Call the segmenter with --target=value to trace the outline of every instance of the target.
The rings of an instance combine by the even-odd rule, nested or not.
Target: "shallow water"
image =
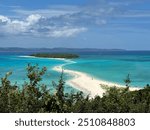
[[[129,73],[132,81],[131,85],[134,86],[143,87],[147,84],[149,83],[150,85],[150,52],[102,52],[100,53],[96,53],[80,54],[80,58],[73,61],[76,61],[65,65],[64,68],[66,69],[70,69],[79,71],[87,73],[91,75],[95,78],[97,78],[112,82],[118,83],[123,85],[124,84],[124,80]],[[26,72],[26,67],[28,63],[33,64],[37,64],[41,67],[45,66],[48,70],[43,78],[44,80],[41,82],[46,84],[51,88],[51,92],[52,91],[56,90],[52,87],[52,81],[53,81],[57,82],[61,74],[52,70],[53,67],[59,65],[66,63],[67,61],[51,59],[37,58],[33,58],[21,57],[19,56],[24,56],[28,54],[20,54],[0,53],[0,77],[4,76],[5,73],[10,71],[14,72],[12,76],[10,76],[10,80],[14,83],[17,81],[18,84],[23,84],[26,79],[27,81]],[[69,92],[73,90],[76,91],[76,90],[68,86],[67,86],[65,90],[65,91]],[[69,74],[65,74],[64,79],[66,80],[72,78]]]
[[[74,64],[66,66],[66,68],[80,71],[85,72],[93,76],[93,77],[102,79],[108,81],[118,83],[124,85],[124,80],[129,73],[132,82],[131,83],[132,86],[144,87],[146,84],[150,84],[150,55],[148,54],[136,54],[132,55],[127,54],[125,55],[83,55],[80,59],[76,60],[76,64]]]
[[[47,72],[46,73],[43,77],[43,81],[42,79],[41,84],[43,83],[47,85],[50,89],[52,93],[53,92],[55,91],[55,87],[52,85],[52,81],[55,81],[56,85],[57,84],[60,77],[60,73],[57,72],[51,69],[55,66],[58,65],[60,65],[66,63],[65,61],[61,60],[49,59],[39,58],[35,58],[23,57],[22,55],[18,55],[18,54],[16,55],[0,55],[0,77],[2,77],[8,72],[13,72],[11,76],[9,78],[12,82],[14,84],[16,83],[21,86],[22,85],[23,85],[25,81],[28,81],[28,78],[26,76],[27,73],[26,68],[28,64],[34,65],[38,64],[38,65],[40,68],[45,67],[47,68]],[[65,91],[67,92],[76,91],[78,91],[77,90],[71,87],[66,85]],[[65,73],[64,77],[64,81],[65,80],[72,78],[70,75],[66,75]]]

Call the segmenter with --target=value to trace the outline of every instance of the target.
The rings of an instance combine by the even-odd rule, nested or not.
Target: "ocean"
[[[0,77],[3,77],[6,73],[10,71],[14,73],[8,78],[13,82],[11,83],[16,83],[22,86],[25,81],[28,81],[26,75],[26,68],[28,64],[29,63],[33,65],[38,64],[41,68],[44,67],[42,66],[47,67],[47,71],[43,78],[42,83],[46,84],[50,89],[53,93],[55,90],[52,84],[52,81],[58,82],[60,75],[60,73],[53,70],[52,68],[59,65],[65,64],[64,68],[65,69],[69,69],[71,70],[83,72],[88,74],[92,76],[93,78],[100,79],[111,82],[116,83],[123,85],[125,85],[124,80],[129,73],[132,83],[131,81],[131,86],[138,87],[144,87],[148,84],[150,84],[150,51],[103,51],[99,52],[77,53],[81,57],[77,59],[73,59],[74,62],[69,62],[69,64],[66,64],[69,61],[52,59],[40,58],[35,58],[23,57],[33,53],[24,52],[22,53],[0,52]],[[65,90],[66,92],[77,91],[76,89],[71,86],[66,85]],[[67,80],[72,78],[74,77],[68,74],[64,74],[64,79],[67,83]]]

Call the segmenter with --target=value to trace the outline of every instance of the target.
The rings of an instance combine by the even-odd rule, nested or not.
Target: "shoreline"
[[[102,97],[104,95],[102,94],[106,92],[107,91],[103,88],[104,86],[109,87],[113,87],[115,86],[119,88],[124,88],[127,86],[123,85],[119,85],[119,84],[106,81],[94,78],[91,76],[85,73],[77,71],[66,69],[63,68],[65,65],[70,64],[72,63],[67,63],[65,64],[59,65],[54,67],[53,70],[58,72],[62,72],[63,69],[64,73],[67,73],[73,76],[73,79],[67,80],[66,83],[67,84],[79,90],[84,92],[84,93],[88,95],[92,98],[93,98],[98,95]],[[132,87],[128,89],[131,91],[138,90],[141,88],[136,88]]]
[[[47,58],[41,57],[29,56],[20,56],[18,57],[27,58],[36,58],[40,59],[38,58],[42,59],[46,59],[59,60],[67,61],[67,59],[63,58]]]
[[[64,64],[66,65],[67,64],[76,63],[76,62],[69,59],[61,58],[46,58],[42,57],[28,56],[20,56],[18,57],[27,58],[34,58],[41,59],[45,59],[58,60],[67,62],[69,62]]]
[[[77,63],[73,61],[68,59],[62,58],[46,58],[47,59],[57,60],[61,60],[66,62],[66,63],[59,65],[53,67],[52,70],[59,72],[62,72],[63,69],[64,73],[66,73],[72,76],[73,76],[73,78],[69,80],[66,81],[66,84],[75,88],[79,90],[84,92],[85,94],[90,96],[90,98],[93,98],[98,95],[102,97],[104,95],[102,94],[106,92],[106,89],[104,89],[104,85],[107,89],[108,86],[108,88],[116,86],[116,87],[120,88],[124,88],[127,86],[111,82],[95,78],[94,78],[90,75],[86,73],[78,71],[71,70],[67,69],[64,68],[64,66],[74,63]],[[131,87],[128,89],[131,91],[139,90],[141,88]],[[40,58],[40,57],[28,56],[21,56],[19,57],[30,58]],[[41,57],[42,59],[46,59],[45,58],[44,58]]]

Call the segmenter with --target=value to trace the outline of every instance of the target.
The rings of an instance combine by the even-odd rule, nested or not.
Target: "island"
[[[31,56],[37,57],[48,58],[63,58],[68,59],[79,58],[79,55],[66,53],[38,53],[34,54],[29,55]]]

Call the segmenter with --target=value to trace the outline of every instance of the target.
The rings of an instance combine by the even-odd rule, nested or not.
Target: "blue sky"
[[[46,47],[51,48],[55,47],[94,48],[103,48],[110,49],[114,48],[134,50],[150,50],[150,0],[0,0],[0,47],[28,47],[26,48],[35,47]]]

